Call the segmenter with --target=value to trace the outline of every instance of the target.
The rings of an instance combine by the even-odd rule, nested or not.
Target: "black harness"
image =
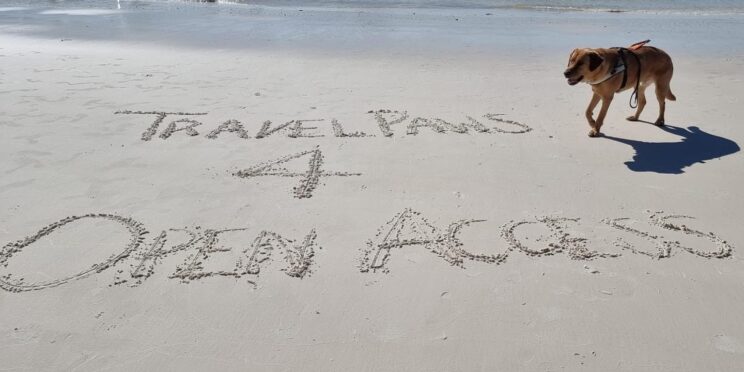
[[[618,50],[621,60],[624,66],[622,82],[618,92],[624,89],[627,83],[628,75],[628,66],[627,61],[626,54],[630,54],[634,58],[636,62],[638,67],[637,72],[637,79],[634,91],[631,95],[630,99],[629,104],[631,108],[637,108],[638,102],[638,91],[640,82],[641,72],[641,67],[640,58],[632,51],[626,48],[620,47],[610,48]]]

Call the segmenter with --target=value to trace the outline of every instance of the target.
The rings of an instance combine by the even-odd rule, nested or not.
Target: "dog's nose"
[[[570,74],[570,70],[566,70],[565,72],[564,70],[564,77],[568,78]]]

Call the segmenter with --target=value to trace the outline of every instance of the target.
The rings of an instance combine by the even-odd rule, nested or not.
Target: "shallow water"
[[[83,41],[117,41],[217,49],[297,50],[348,55],[370,53],[407,55],[440,53],[479,58],[507,57],[511,56],[539,58],[579,46],[588,47],[624,46],[645,39],[675,55],[685,54],[702,57],[736,58],[744,53],[740,35],[744,34],[744,13],[733,13],[723,10],[744,8],[744,2],[720,1],[697,2],[583,1],[438,1],[381,0],[323,1],[253,0],[248,4],[223,3],[207,4],[194,1],[128,1],[102,0],[42,1],[17,0],[4,2],[0,10],[0,33],[49,39]],[[608,12],[601,9],[632,9],[627,12]],[[660,12],[638,11],[643,7],[652,7]],[[566,10],[580,8],[594,11]]]
[[[10,0],[4,2],[0,10],[18,6],[37,7],[41,6],[54,7],[88,7],[129,6],[151,2],[167,3],[192,2],[205,2],[223,4],[240,4],[244,5],[297,8],[302,7],[374,9],[387,8],[420,9],[483,9],[502,10],[515,9],[549,12],[573,12],[577,11],[598,12],[633,12],[638,13],[704,15],[744,14],[744,1],[736,0],[667,0],[652,1],[630,0],[506,0],[303,0],[299,1],[295,0],[70,0],[64,1]]]
[[[633,0],[596,1],[592,0],[497,0],[493,1],[475,0],[306,0],[302,1],[288,0],[218,0],[217,3],[239,3],[272,6],[289,6],[293,7],[302,6],[333,7],[375,8],[451,8],[474,9],[519,9],[543,11],[606,11],[663,12],[683,14],[713,14],[744,13],[744,2],[733,0],[710,0],[706,1],[680,0],[645,1]]]

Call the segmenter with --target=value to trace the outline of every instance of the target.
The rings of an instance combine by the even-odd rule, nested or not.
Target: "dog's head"
[[[567,79],[568,85],[575,85],[582,81],[595,81],[601,79],[602,75],[602,69],[598,68],[604,63],[604,59],[597,50],[584,48],[580,49],[578,48],[573,50],[570,55],[567,68],[564,72],[564,75]]]

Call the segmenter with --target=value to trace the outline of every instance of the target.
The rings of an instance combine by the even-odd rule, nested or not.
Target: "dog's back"
[[[643,46],[633,52],[640,58],[642,68],[641,73],[641,84],[646,85],[653,83],[665,87],[665,98],[672,101],[676,101],[676,97],[671,91],[669,84],[673,74],[673,63],[671,57],[664,51],[658,48],[650,46]]]

